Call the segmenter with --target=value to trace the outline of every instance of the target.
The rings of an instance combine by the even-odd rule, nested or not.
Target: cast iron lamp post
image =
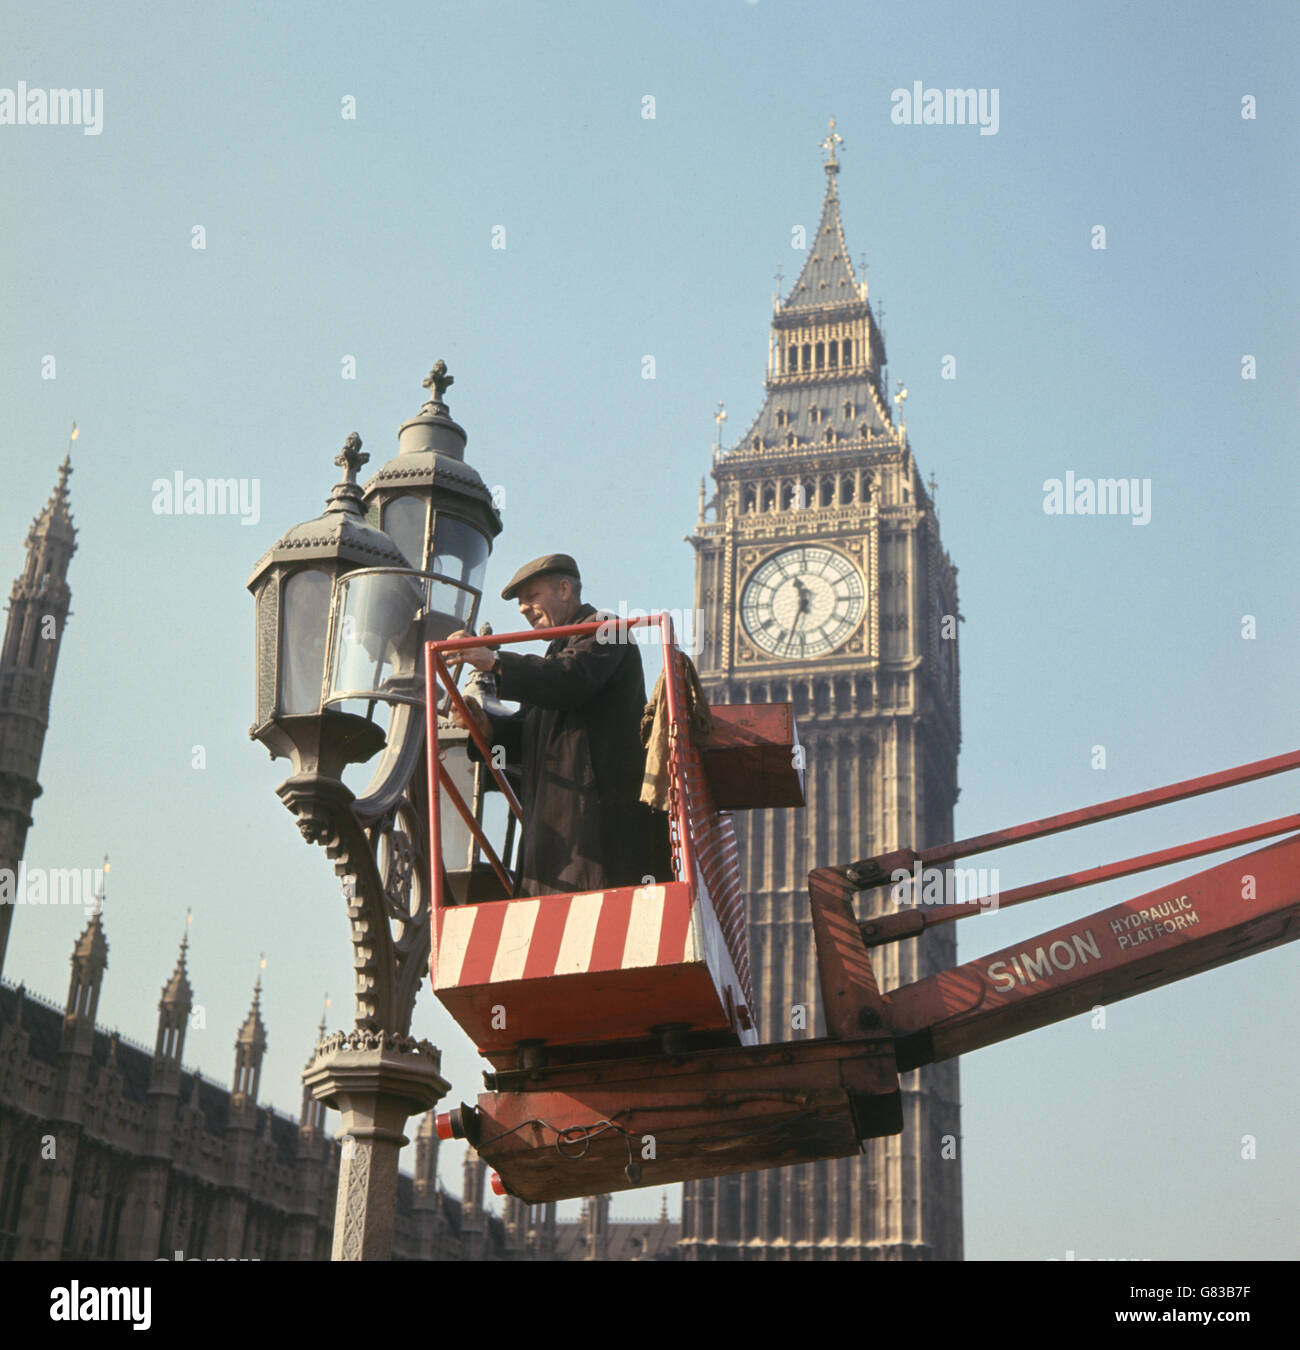
[[[463,458],[467,434],[451,418],[442,396],[452,380],[440,360],[424,382],[431,400],[399,430],[399,452],[361,489],[355,475],[368,458],[354,432],[335,461],[346,471],[320,518],[291,529],[257,564],[247,586],[256,599],[257,722],[250,732],[276,757],[290,758],[295,773],[276,790],[308,842],[322,844],[343,882],[355,958],[354,1029],[323,1037],[303,1078],[316,1098],[341,1111],[344,1142],[334,1228],[334,1260],[391,1258],[399,1155],[406,1119],[432,1107],[448,1090],[436,1048],[408,1035],[415,996],[430,955],[429,853],[422,648],[425,642],[474,623],[486,559],[502,524],[486,486]],[[383,751],[360,797],[340,780],[346,765],[366,761]],[[373,717],[380,704],[391,707],[386,731]]]

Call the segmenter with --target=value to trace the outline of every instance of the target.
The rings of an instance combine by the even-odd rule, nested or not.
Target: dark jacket
[[[640,884],[648,875],[660,882],[671,880],[666,818],[638,801],[646,758],[638,730],[646,696],[641,656],[635,641],[600,641],[601,632],[552,642],[543,657],[502,650],[496,679],[499,698],[522,704],[516,715],[492,718],[494,744],[504,746],[509,767],[519,767],[524,824],[519,857],[519,895],[535,895],[593,890]],[[592,606],[583,604],[570,622],[580,623],[599,617]]]

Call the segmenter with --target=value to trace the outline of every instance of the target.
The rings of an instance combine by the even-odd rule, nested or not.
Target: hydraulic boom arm
[[[1300,937],[1300,835],[1221,864],[1118,905],[901,988],[885,997],[886,1021],[895,1036],[899,1071],[954,1056],[1227,963]]]

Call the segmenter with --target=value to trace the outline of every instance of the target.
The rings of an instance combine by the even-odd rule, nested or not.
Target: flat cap
[[[523,565],[514,575],[501,593],[503,599],[508,600],[515,598],[522,587],[528,582],[542,575],[553,574],[566,576],[576,581],[581,580],[576,562],[569,554],[555,553],[537,558]]]

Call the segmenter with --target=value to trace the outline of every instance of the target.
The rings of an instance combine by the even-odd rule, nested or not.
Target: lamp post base
[[[440,1053],[428,1042],[390,1033],[357,1030],[328,1036],[317,1046],[317,1055],[302,1077],[316,1099],[340,1111],[343,1126],[338,1136],[344,1143],[336,1204],[332,1260],[391,1260],[394,1231],[399,1151],[408,1141],[402,1132],[407,1118],[432,1108],[447,1092],[450,1085],[440,1074]]]

